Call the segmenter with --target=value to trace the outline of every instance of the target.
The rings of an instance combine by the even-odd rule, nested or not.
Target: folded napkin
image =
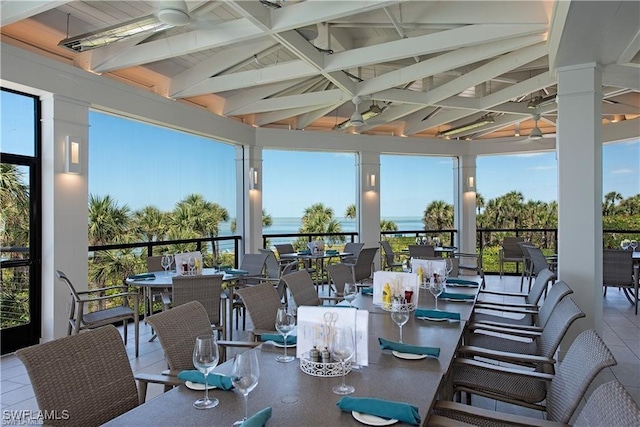
[[[416,317],[423,317],[438,318],[438,319],[442,318],[446,318],[456,320],[460,320],[461,317],[459,313],[450,312],[438,310],[418,309],[414,311]]]
[[[309,250],[301,250],[303,251],[298,251],[298,255],[311,255],[311,251]]]
[[[237,275],[248,274],[248,271],[245,270],[235,269],[232,268],[225,271],[225,272],[232,275]]]
[[[140,274],[132,275],[128,276],[128,278],[134,280],[134,281],[143,280],[155,279],[156,278],[155,274],[151,273],[143,273],[145,274]]]
[[[471,286],[479,286],[479,283],[472,281],[463,279],[451,278],[447,278],[446,281],[447,284],[455,284]]]
[[[335,250],[329,250],[325,251],[325,254],[330,255],[338,255],[339,253],[339,251]]]
[[[221,265],[216,268],[220,271],[226,271],[234,268],[230,265]]]
[[[258,412],[243,422],[239,427],[263,427],[272,415],[272,407],[267,407]]]
[[[284,344],[284,339],[283,335],[279,334],[269,333],[263,333],[261,336],[261,341],[273,341],[280,344]],[[293,335],[288,335],[287,338],[287,345],[292,345],[297,343],[297,336]]]
[[[445,298],[455,300],[473,300],[475,297],[475,295],[467,294],[445,292],[444,292],[438,297],[441,298]]]
[[[355,411],[390,419],[396,419],[400,421],[415,425],[419,425],[421,420],[417,407],[408,403],[391,401],[374,398],[353,397],[345,396],[337,402],[338,407],[343,411],[348,412]]]
[[[367,288],[362,288],[361,292],[362,294],[373,295],[373,288],[371,287]]]
[[[207,382],[208,384],[224,390],[229,390],[233,388],[232,381],[230,377],[223,375],[211,373],[208,376]],[[204,375],[200,371],[194,370],[186,370],[179,372],[178,379],[186,381],[190,381],[196,383],[204,384]]]
[[[418,354],[431,356],[435,357],[439,357],[440,352],[440,348],[434,347],[427,347],[415,346],[407,344],[390,341],[386,340],[382,338],[378,338],[380,345],[381,349],[386,350],[394,350],[403,353]]]

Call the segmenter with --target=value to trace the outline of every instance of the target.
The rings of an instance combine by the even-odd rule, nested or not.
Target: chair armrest
[[[519,314],[525,314],[536,315],[539,313],[538,310],[529,310],[525,308],[521,308],[517,307],[513,308],[507,305],[496,305],[481,303],[477,303],[474,307],[474,311],[479,310],[483,310],[505,312]]]
[[[456,358],[453,363],[455,370],[455,365],[469,366],[487,370],[499,372],[526,377],[539,380],[550,381],[553,379],[554,375],[551,374],[523,369],[513,368],[482,362],[474,359],[460,358]]]
[[[77,292],[77,294],[81,295],[112,290],[116,289],[129,290],[130,286],[120,285],[115,285],[117,286],[112,286],[93,289],[92,290],[82,291]]]
[[[550,364],[554,364],[556,360],[547,357],[507,352],[495,350],[474,346],[462,346],[458,349],[458,353],[467,355],[466,354],[488,358],[501,361],[534,364],[541,363]]]
[[[487,294],[503,296],[509,296],[526,298],[529,294],[515,292],[511,292],[492,290],[483,289],[479,291],[479,294]]]
[[[140,381],[148,383],[157,384],[161,384],[175,386],[181,385],[185,382],[177,378],[177,375],[175,376],[161,374],[157,374],[137,373],[134,377],[136,381]]]
[[[487,309],[501,309],[500,307],[513,309],[517,309],[533,311],[538,312],[540,307],[534,304],[521,303],[499,302],[479,300],[476,305],[476,307],[480,305]],[[491,308],[496,306],[499,308]]]
[[[450,412],[464,414],[475,418],[498,421],[506,424],[539,427],[553,427],[568,426],[568,424],[559,423],[536,418],[532,418],[494,411],[450,401],[437,400],[434,405],[433,410],[442,413]],[[430,427],[433,415],[427,419],[427,423]],[[442,425],[437,423],[433,425]],[[445,426],[449,424],[441,424]]]
[[[170,294],[166,292],[162,292],[161,295],[163,305],[169,305],[172,303],[171,294]]]
[[[227,350],[229,347],[246,348],[254,348],[264,343],[257,341],[242,341],[222,340],[218,340],[217,343],[221,350],[219,358],[219,365],[227,360]]]
[[[429,427],[462,427],[473,426],[473,424],[469,424],[462,421],[457,420],[440,415],[429,414],[425,424]]]
[[[511,328],[507,327],[496,327],[496,326],[479,323],[468,324],[468,331],[474,331],[481,330],[509,335],[521,337],[526,338],[534,339],[540,336],[542,332],[536,331],[521,330],[517,328],[517,325]]]
[[[539,326],[524,325],[504,323],[503,322],[487,321],[481,320],[474,322],[470,323],[468,327],[476,327],[480,328],[483,325],[499,327],[505,328],[520,329],[525,331],[542,332],[543,328]]]
[[[97,297],[85,298],[81,298],[77,301],[80,302],[84,302],[82,303],[98,301],[120,297],[131,297],[137,300],[140,294],[136,293],[117,293],[119,294],[114,294],[105,296]]]

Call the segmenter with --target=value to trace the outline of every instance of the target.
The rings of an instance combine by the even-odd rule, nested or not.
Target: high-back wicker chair
[[[532,279],[536,277],[542,270],[547,269],[554,271],[554,270],[541,249],[528,242],[519,242],[518,245],[521,249],[525,258],[525,268],[523,268],[523,273],[521,279],[521,292],[522,290],[525,276],[527,276],[529,289],[531,288]]]
[[[586,316],[569,296],[555,306],[546,324],[542,330],[530,331],[518,328],[514,329],[499,328],[503,336],[497,336],[493,334],[497,329],[488,325],[475,324],[469,328],[474,332],[466,335],[465,345],[459,349],[460,354],[468,354],[481,357],[485,349],[493,350],[504,353],[505,352],[523,356],[520,360],[517,356],[509,357],[510,362],[534,367],[547,372],[552,371],[556,351],[569,328],[578,319]],[[539,358],[529,358],[525,356],[539,356]],[[523,338],[530,338],[530,341],[523,341]]]
[[[347,242],[344,247],[343,251],[346,253],[351,253],[352,255],[345,256],[341,258],[341,262],[346,263],[355,263],[356,260],[360,252],[364,246],[364,243],[356,242]]]
[[[253,324],[253,328],[252,333],[254,340],[258,340],[261,334],[266,333],[277,333],[275,330],[275,321],[278,308],[281,307],[281,300],[276,289],[269,282],[239,289],[236,292],[239,296],[244,304]]]
[[[638,294],[639,282],[638,277],[634,277],[632,252],[630,251],[603,249],[603,280],[604,294],[606,297],[606,291],[608,287],[617,287],[622,288],[625,295],[631,304],[635,304],[635,314],[638,315],[638,302],[640,297]]]
[[[70,303],[68,308],[69,312],[67,335],[77,334],[82,330],[91,329],[122,321],[124,326],[124,343],[127,343],[128,330],[127,325],[129,321],[134,321],[135,347],[135,356],[138,357],[139,353],[139,296],[137,292],[130,292],[128,286],[114,286],[84,291],[77,291],[66,274],[56,269],[56,277],[67,286],[71,297]],[[116,301],[120,300],[120,305],[115,305],[111,307],[92,311],[87,310],[91,302],[109,302],[109,300]],[[133,308],[128,306],[130,300]]]
[[[417,258],[424,259],[431,258],[435,257],[435,250],[433,245],[408,245],[409,258]]]
[[[556,278],[556,274],[548,269],[544,269],[536,278],[534,284],[528,293],[517,293],[484,289],[480,290],[479,294],[480,298],[484,295],[491,295],[509,297],[520,297],[523,299],[522,303],[532,306],[537,306],[540,299],[547,289],[550,283],[554,282]],[[496,304],[480,299],[479,304],[486,305]],[[502,302],[496,305],[504,305]],[[476,307],[480,307],[477,303]]]
[[[321,305],[321,301],[319,297],[312,278],[306,270],[300,270],[283,276],[282,279],[285,283],[297,307],[298,306],[314,306]]]
[[[616,364],[614,356],[594,330],[587,330],[578,335],[569,348],[562,362],[556,367],[555,375],[527,370],[518,370],[514,373],[514,368],[504,367],[469,359],[457,358],[453,365],[453,386],[454,393],[466,392],[546,412],[546,420],[564,423],[569,422],[591,382],[602,369]],[[462,379],[473,379],[473,382],[465,383]],[[482,387],[476,385],[481,381]],[[440,405],[436,404],[436,411]]]
[[[373,264],[376,254],[379,249],[378,247],[368,247],[361,250],[355,263],[356,264],[349,265],[352,271],[352,275],[353,283],[360,283],[365,280],[371,278],[373,271]]]
[[[169,302],[173,308],[194,301],[200,302],[206,311],[212,328],[223,333],[225,329],[221,317],[221,304],[222,284],[223,274],[216,274],[214,275],[178,276],[173,277],[172,295],[170,301],[164,300],[165,303]]]
[[[331,264],[325,267],[333,284],[333,288],[336,296],[342,296],[344,291],[344,287],[345,283],[351,282],[353,278],[352,279],[351,269],[346,265],[342,263],[338,263],[334,264]]]
[[[395,269],[402,269],[402,263],[398,259],[398,255],[393,250],[388,240],[382,240],[379,242],[382,248],[382,252],[384,264],[383,269],[392,271]]]
[[[39,409],[58,416],[46,420],[46,424],[56,426],[98,426],[136,407],[139,402],[136,386],[128,356],[119,333],[114,326],[108,325],[81,334],[63,338],[16,351],[16,355],[25,366],[33,388]]]
[[[504,263],[508,262],[512,262],[516,264],[516,269],[519,264],[524,268],[524,255],[518,243],[524,241],[523,237],[506,236],[503,240],[499,252],[499,266],[500,278],[503,274]]]

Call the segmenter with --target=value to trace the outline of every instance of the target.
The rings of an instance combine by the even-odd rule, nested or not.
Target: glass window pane
[[[35,119],[36,99],[22,94],[17,94],[4,90],[0,91],[0,107],[2,112],[0,121],[1,135],[1,143],[0,152],[29,156],[35,156]]]
[[[2,163],[0,169],[2,180],[2,188],[0,194],[2,209],[2,216],[0,222],[0,234],[2,243],[1,260],[29,259],[30,225],[30,208],[29,199],[30,191],[29,184],[30,180],[28,167]]]

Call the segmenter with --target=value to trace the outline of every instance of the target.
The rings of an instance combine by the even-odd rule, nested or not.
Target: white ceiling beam
[[[183,97],[214,93],[272,83],[280,82],[288,80],[316,76],[317,70],[301,60],[295,60],[259,69],[243,71],[231,74],[214,77],[207,80],[183,92]]]
[[[313,109],[323,106],[330,105],[345,101],[351,99],[340,90],[336,89],[318,92],[306,93],[302,94],[271,98],[258,101],[244,107],[239,108],[233,113],[238,115],[247,114],[264,113],[270,111],[277,111],[295,108],[314,107]]]
[[[37,1],[11,1],[5,0],[0,3],[0,26],[4,27],[19,21],[61,6],[69,2],[68,0],[62,1],[47,0]]]
[[[131,67],[191,53],[237,43],[256,38],[263,34],[259,29],[245,18],[222,23],[205,30],[196,30],[170,37],[163,38],[132,47],[124,54],[113,55],[109,47],[92,50],[92,69],[96,72],[106,72]]]
[[[486,43],[543,33],[547,28],[542,25],[472,25],[468,26],[426,35],[387,42],[373,46],[359,48],[344,52],[340,52],[329,56],[325,60],[325,65],[327,70],[349,69],[381,62],[388,62],[411,57],[447,51],[464,47],[481,45]],[[544,40],[541,37],[538,41]]]
[[[518,37],[514,39],[491,42],[481,46],[461,48],[404,68],[358,83],[357,95],[368,95],[386,89],[394,87],[426,77],[467,65],[531,45],[543,41],[544,35],[534,35],[530,36]]]
[[[325,116],[329,113],[335,109],[339,108],[343,103],[332,105],[309,112],[298,117],[296,124],[296,129],[303,130],[309,126],[317,120]]]
[[[287,89],[293,85],[296,85],[305,81],[305,78],[301,78],[272,84],[258,86],[251,88],[247,88],[240,91],[236,94],[226,98],[222,114],[225,115],[232,115],[238,108],[268,97]]]
[[[170,81],[170,92],[169,96],[173,98],[181,97],[181,92],[195,85],[232,67],[240,62],[257,54],[272,46],[276,45],[275,41],[268,39],[256,41],[252,43],[224,50],[203,61],[175,76]]]
[[[449,110],[447,111],[441,111],[429,118],[423,121],[425,125],[425,130],[433,127],[443,126],[452,122],[466,118],[475,113],[468,110]],[[405,132],[404,135],[408,135]]]
[[[316,109],[318,106],[306,106],[308,107],[295,108],[270,112],[256,115],[254,121],[254,125],[258,126],[262,126],[283,120],[286,120],[299,115],[307,113]]]
[[[640,91],[640,67],[629,66],[617,64],[612,64],[605,67],[602,77],[603,85],[632,89],[636,91]]]

